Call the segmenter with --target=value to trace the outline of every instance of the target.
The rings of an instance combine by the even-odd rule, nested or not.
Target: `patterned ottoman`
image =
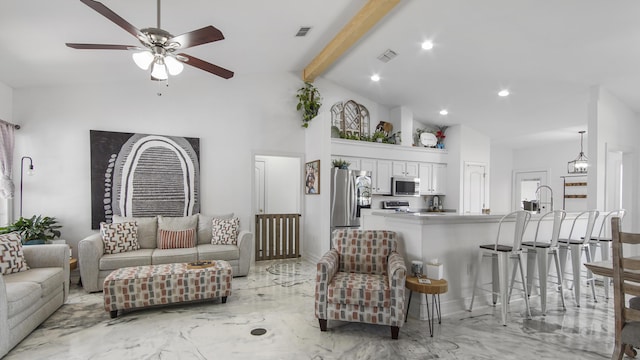
[[[222,303],[226,303],[227,296],[231,295],[232,267],[227,261],[216,260],[214,265],[206,268],[189,269],[187,263],[182,263],[142,266],[122,268],[114,271],[106,277],[103,285],[105,310],[110,312],[111,318],[117,317],[118,310],[129,309],[216,298],[221,298]]]

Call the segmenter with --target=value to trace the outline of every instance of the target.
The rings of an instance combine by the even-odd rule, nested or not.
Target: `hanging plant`
[[[302,120],[303,122],[302,127],[308,128],[308,122],[312,120],[317,115],[320,108],[322,104],[321,102],[322,98],[317,88],[311,83],[306,82],[304,86],[298,90],[296,97],[298,98],[297,111],[302,111]]]

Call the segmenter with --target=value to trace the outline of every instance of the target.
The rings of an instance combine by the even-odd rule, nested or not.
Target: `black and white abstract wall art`
[[[199,138],[193,138],[90,130],[91,160],[92,229],[98,229],[100,222],[111,222],[113,215],[143,217],[159,215],[170,216],[185,216],[200,213]]]

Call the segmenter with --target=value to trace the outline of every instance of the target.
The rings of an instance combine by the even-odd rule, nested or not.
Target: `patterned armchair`
[[[317,272],[315,294],[315,314],[318,319],[321,331],[327,331],[327,320],[336,320],[387,325],[391,326],[392,339],[398,339],[399,328],[405,323],[405,291],[406,269],[404,260],[400,254],[396,252],[396,233],[389,231],[366,231],[347,229],[333,231],[333,248],[322,257],[317,265]]]

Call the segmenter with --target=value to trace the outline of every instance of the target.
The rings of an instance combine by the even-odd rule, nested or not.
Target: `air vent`
[[[307,35],[307,34],[311,29],[311,27],[300,27],[300,28],[296,34],[295,36],[298,37],[303,37]]]
[[[390,49],[388,49],[376,58],[385,63],[389,62],[391,60],[397,56],[398,54],[394,51]]]

